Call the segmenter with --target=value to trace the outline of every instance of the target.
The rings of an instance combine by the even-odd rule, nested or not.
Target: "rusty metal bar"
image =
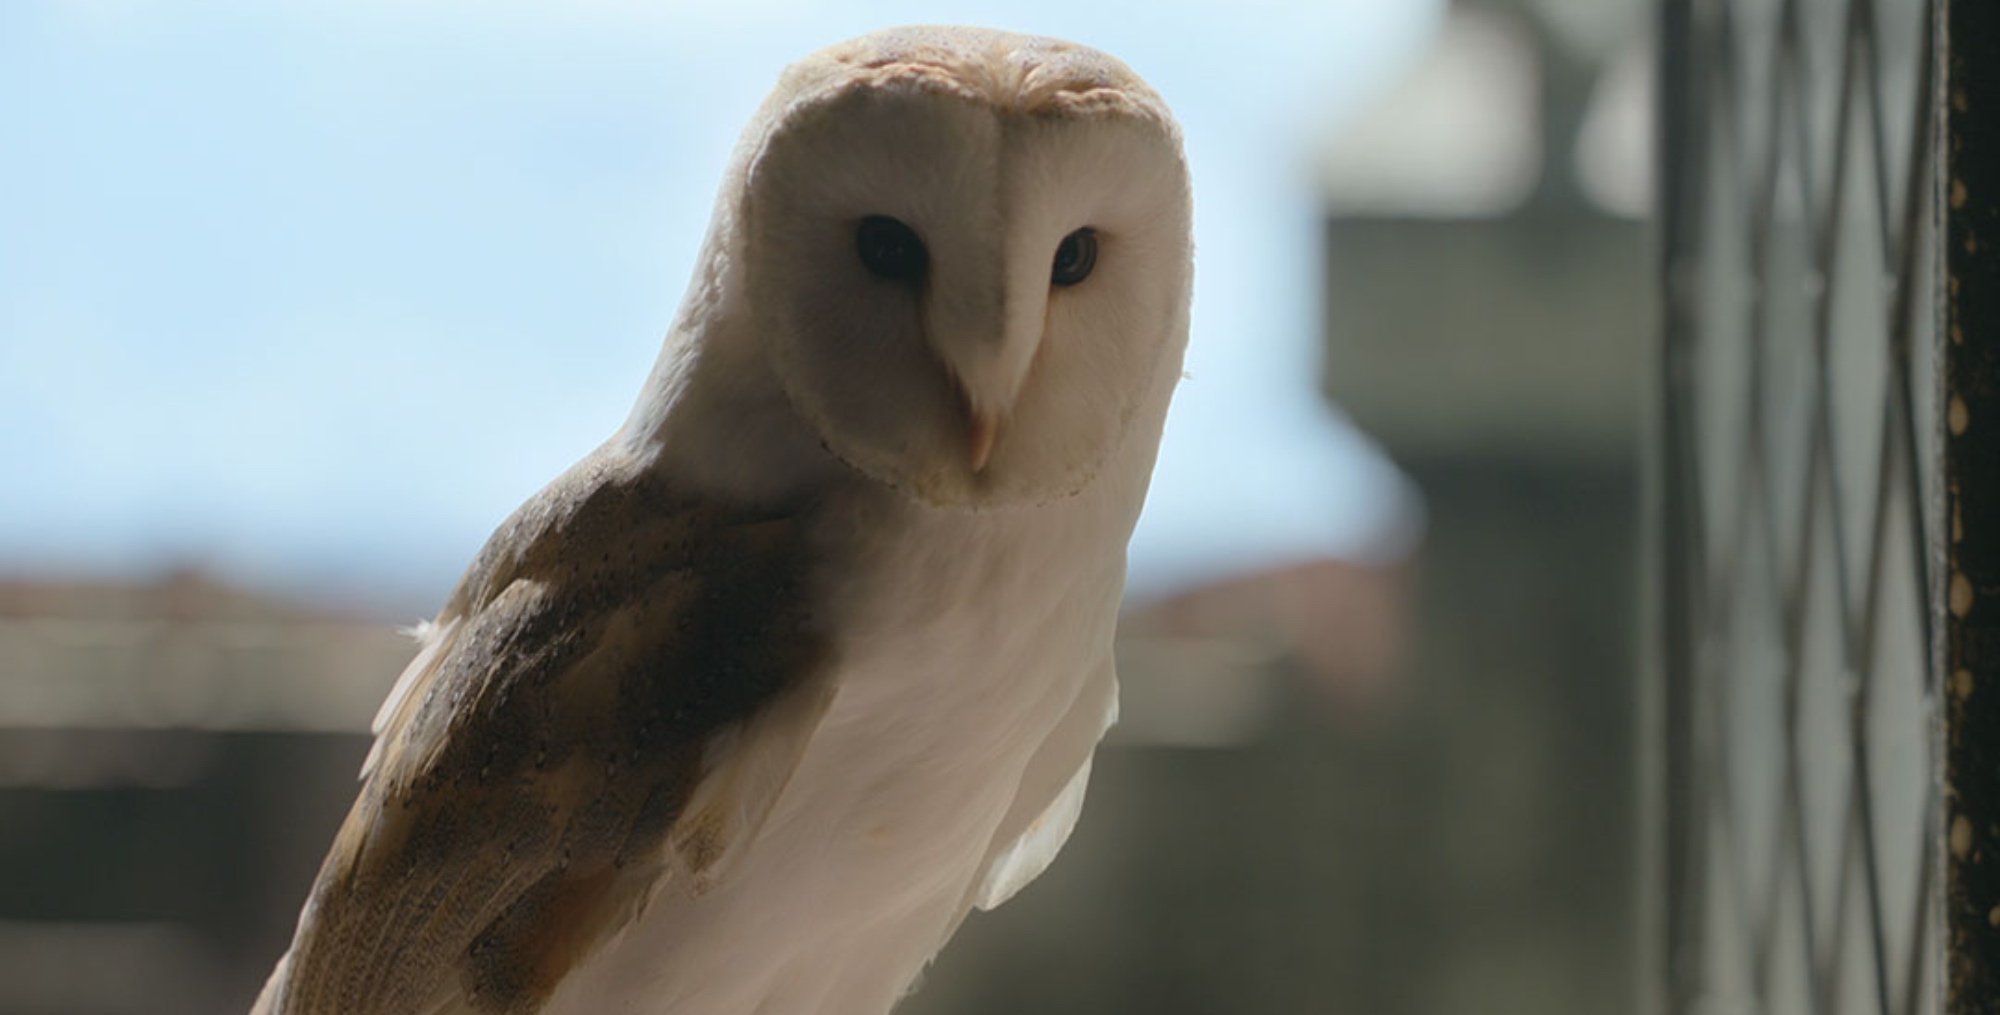
[[[1947,1009],[1953,1015],[2000,1013],[2000,6],[1989,0],[1948,0],[1945,5],[1944,212],[1944,330],[1943,355],[1945,555],[1944,672],[1950,675],[1944,700],[1945,892]]]

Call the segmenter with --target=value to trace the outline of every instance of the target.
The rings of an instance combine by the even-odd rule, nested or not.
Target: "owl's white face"
[[[781,110],[750,156],[740,214],[745,295],[786,395],[831,453],[862,473],[934,505],[982,507],[1051,500],[1083,489],[1124,440],[1165,356],[1183,344],[1190,274],[1189,194],[1178,138],[1156,102],[1140,108],[1104,84],[1110,59],[1072,46],[1052,62],[1018,50],[974,67],[874,56]]]

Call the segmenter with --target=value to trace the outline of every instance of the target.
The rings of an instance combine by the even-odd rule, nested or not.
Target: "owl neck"
[[[828,453],[790,404],[744,314],[722,299],[703,304],[699,281],[673,332],[669,334],[631,414],[616,438],[674,484],[738,501],[769,502],[793,500],[849,478],[849,473]]]

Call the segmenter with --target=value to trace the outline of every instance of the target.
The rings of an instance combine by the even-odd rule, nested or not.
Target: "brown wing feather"
[[[600,452],[527,504],[496,533],[439,616],[446,641],[389,710],[360,794],[320,872],[293,945],[261,1004],[274,1015],[381,1015],[434,1011],[532,1012],[567,971],[625,919],[670,868],[696,868],[714,860],[704,832],[705,855],[677,860],[668,842],[698,784],[729,761],[714,756],[719,745],[753,742],[741,733],[805,711],[809,722],[782,722],[796,737],[808,737],[824,693],[823,643],[806,612],[808,560],[803,512],[729,510],[677,500],[650,486],[638,470]],[[776,795],[769,778],[743,781]],[[734,812],[762,813],[754,800]]]

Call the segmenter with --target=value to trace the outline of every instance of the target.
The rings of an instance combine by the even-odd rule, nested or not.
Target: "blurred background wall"
[[[287,939],[299,901],[351,794],[369,716],[409,652],[395,627],[427,612],[505,511],[617,424],[673,308],[729,139],[782,62],[828,41],[900,20],[974,21],[1070,36],[1120,54],[1162,89],[1184,120],[1198,188],[1195,346],[1134,558],[1134,589],[1120,646],[1125,718],[1101,753],[1084,819],[1059,864],[1002,911],[972,919],[906,1008],[913,1013],[1605,1013],[1633,1004],[1635,443],[1648,327],[1648,11],[1634,0],[1258,4],[1165,9],[1152,24],[1037,4],[867,13],[749,2],[730,15],[668,15],[610,0],[559,17],[508,4],[482,14],[370,4],[286,14],[215,0],[180,11],[109,1],[22,4],[1,16],[0,143],[18,153],[0,179],[0,793],[0,1013],[215,1012],[243,1008]]]

